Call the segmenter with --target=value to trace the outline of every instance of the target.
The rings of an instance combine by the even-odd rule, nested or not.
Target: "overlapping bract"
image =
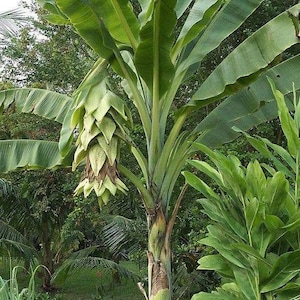
[[[118,190],[125,192],[127,188],[120,178],[117,169],[117,162],[119,154],[121,140],[125,135],[125,124],[130,121],[129,113],[121,99],[109,89],[107,79],[101,73],[105,73],[105,62],[101,61],[96,67],[86,78],[76,93],[77,103],[72,116],[71,124],[79,133],[76,142],[77,147],[74,155],[73,170],[83,163],[85,163],[85,167],[82,179],[75,191],[78,194],[82,192],[86,198],[93,190],[98,197],[100,207],[107,202],[110,194],[114,195]],[[97,80],[95,82],[95,73]]]

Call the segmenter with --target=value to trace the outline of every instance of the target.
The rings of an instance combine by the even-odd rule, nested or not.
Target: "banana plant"
[[[200,144],[196,146],[211,158],[216,169],[206,162],[193,160],[191,164],[198,170],[204,173],[215,182],[219,189],[219,193],[191,172],[184,172],[187,182],[204,195],[205,199],[199,200],[205,212],[214,223],[208,227],[208,233],[206,238],[202,239],[202,243],[211,246],[219,253],[203,257],[199,261],[199,270],[214,270],[221,274],[224,278],[228,278],[228,282],[210,294],[206,293],[201,293],[194,295],[193,300],[209,299],[264,299],[268,300],[277,299],[282,300],[296,298],[300,293],[299,261],[300,245],[299,239],[300,227],[299,217],[300,185],[299,165],[300,149],[300,102],[294,90],[292,105],[295,111],[291,114],[283,95],[276,87],[273,81],[269,79],[271,88],[275,96],[282,130],[286,139],[286,148],[271,142],[267,139],[262,137],[253,137],[242,131],[253,147],[269,160],[270,164],[260,164],[256,161],[249,163],[247,168],[243,167],[240,161],[234,156],[226,156]],[[236,132],[242,130],[235,128]],[[269,174],[268,178],[265,173]]]
[[[198,69],[202,62],[256,10],[263,0],[207,0],[153,0],[145,1],[111,0],[107,1],[93,0],[37,0],[48,13],[45,18],[54,24],[71,26],[94,51],[100,57],[71,97],[62,96],[54,92],[30,89],[4,91],[0,93],[0,104],[4,109],[15,103],[15,107],[20,111],[38,114],[62,123],[61,137],[58,143],[43,141],[0,141],[0,171],[7,171],[18,168],[35,168],[71,166],[75,168],[84,166],[83,177],[76,190],[87,196],[93,191],[97,194],[100,206],[108,202],[110,195],[115,195],[117,191],[127,192],[121,176],[127,177],[138,189],[147,216],[148,232],[148,292],[142,292],[150,300],[172,299],[171,272],[171,234],[186,188],[178,195],[173,192],[175,185],[188,157],[192,156],[195,150],[191,142],[201,138],[207,145],[214,147],[234,138],[237,133],[231,129],[235,120],[240,120],[242,130],[247,130],[253,125],[274,117],[274,94],[267,87],[261,98],[262,88],[267,82],[266,75],[273,79],[275,83],[284,85],[284,94],[291,92],[290,82],[294,80],[296,91],[300,88],[299,74],[296,70],[299,62],[299,54],[275,66],[279,54],[299,42],[291,15],[296,16],[300,8],[299,3],[261,27],[229,54],[200,86],[193,96],[174,112],[174,105],[179,88]],[[143,128],[146,144],[146,150],[135,143],[131,128],[133,119],[125,101],[111,88],[107,75],[107,70],[113,70],[121,80],[122,89],[137,110],[138,119]],[[192,114],[211,103],[222,100],[226,108],[226,113],[220,104],[205,120],[199,120],[192,130],[185,131],[184,127]],[[140,175],[119,162],[120,148],[124,143],[128,146],[140,169]],[[260,112],[266,105],[268,109],[261,115],[253,119],[248,116]],[[226,124],[220,131],[216,126]],[[11,150],[18,154],[12,157]],[[290,78],[288,84],[285,78]]]

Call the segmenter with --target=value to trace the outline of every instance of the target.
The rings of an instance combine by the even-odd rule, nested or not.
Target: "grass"
[[[73,299],[80,300],[104,299],[106,300],[110,299],[119,300],[140,300],[144,299],[141,293],[138,289],[137,284],[130,279],[122,279],[120,283],[114,283],[110,272],[106,272],[97,270],[81,269],[81,270],[69,276],[64,283],[55,282],[55,284],[58,288],[57,296],[63,296],[62,300],[63,299],[69,300]],[[98,297],[102,295],[102,298]],[[94,298],[97,296],[98,298]]]
[[[105,270],[93,269],[94,270],[86,269],[81,269],[73,273],[64,281],[60,281],[59,278],[53,283],[57,288],[56,293],[47,297],[45,294],[45,299],[66,300],[145,300],[138,288],[137,283],[130,279],[126,278],[122,278],[120,283],[115,283],[111,273]],[[17,278],[20,288],[28,286],[30,275],[23,272],[18,272]],[[0,263],[0,276],[6,279],[9,279],[9,265],[3,259]],[[136,266],[130,262],[122,262],[132,269],[136,269]],[[37,288],[39,287],[41,282],[39,278],[37,278]],[[20,262],[15,262],[13,265],[20,264]]]

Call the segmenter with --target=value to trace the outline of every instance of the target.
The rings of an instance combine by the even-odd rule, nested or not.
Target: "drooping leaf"
[[[300,74],[297,70],[300,60],[300,54],[283,62],[262,74],[255,82],[248,87],[227,98],[196,126],[195,132],[206,132],[201,138],[201,143],[213,147],[217,147],[236,138],[240,134],[232,129],[233,126],[245,131],[268,120],[275,118],[278,114],[274,95],[271,89],[266,76],[270,77],[274,82],[276,86],[285,96],[287,103],[290,102],[289,109],[293,108],[292,103],[292,99],[289,95],[293,90],[292,82],[294,82],[296,91],[300,90]]]
[[[72,159],[71,155],[63,159],[60,154],[57,142],[46,141],[28,140],[0,140],[0,172],[6,172],[22,168],[35,169],[51,169],[66,166],[70,167],[72,163]]]
[[[72,24],[76,29],[82,38],[90,45],[93,50],[103,58],[107,59],[111,59],[113,56],[112,50],[104,46],[103,38],[101,34],[101,30],[99,22],[101,18],[95,11],[94,6],[90,2],[78,0],[56,0],[57,5],[64,15],[66,15]]]
[[[38,89],[22,88],[6,90],[0,91],[0,108],[5,109],[11,105],[15,105],[15,107],[18,112],[29,113],[33,113],[38,115],[58,122],[63,123],[65,116],[70,108],[73,102],[72,98],[62,94],[55,92],[47,90]]]
[[[207,102],[213,100],[220,99],[225,96],[233,93],[250,83],[273,62],[275,58],[287,49],[298,42],[293,33],[293,26],[288,14],[285,12],[270,21],[258,30],[242,43],[226,57],[210,75],[200,87],[193,97],[193,104],[202,105],[201,101]],[[300,3],[292,8],[295,10],[300,8]],[[286,33],[291,31],[291,35]],[[266,42],[266,36],[268,40]]]
[[[187,69],[193,65],[201,62],[206,55],[213,50],[217,48],[220,43],[233,32],[240,27],[247,17],[252,14],[255,9],[259,6],[262,0],[241,1],[237,0],[230,0],[232,1],[227,1],[209,25],[201,37],[198,39],[196,44],[192,48],[188,47],[186,52],[188,52],[187,57],[183,63],[184,66],[183,69]],[[239,12],[235,14],[231,12]]]
[[[196,1],[193,6],[189,12],[187,19],[181,29],[180,33],[174,46],[172,50],[174,58],[179,54],[186,45],[197,36],[209,25],[210,21],[218,10],[223,2],[224,1],[218,0],[210,0],[208,1]]]
[[[28,88],[6,90],[0,91],[0,110],[2,111],[13,105],[17,112],[28,113],[32,113],[48,119],[56,121],[62,124],[59,145],[59,149],[63,157],[67,156],[70,150],[70,147],[73,140],[73,130],[70,119],[72,114],[72,107],[74,100],[70,96],[47,90]]]

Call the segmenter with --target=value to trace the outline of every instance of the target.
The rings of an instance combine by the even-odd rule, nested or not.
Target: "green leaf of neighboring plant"
[[[251,197],[248,201],[248,203],[245,209],[246,227],[247,225],[248,234],[252,234],[253,227],[257,227],[262,223],[264,215],[264,205],[262,205],[258,199],[254,197]]]
[[[250,162],[247,167],[246,176],[247,192],[248,190],[249,194],[250,201],[256,199],[262,199],[264,195],[266,187],[266,178],[262,169],[258,161],[253,161],[255,162]]]
[[[228,277],[232,278],[233,277],[233,273],[231,269],[226,261],[221,255],[217,254],[213,255],[207,255],[203,257],[198,261],[199,265],[197,269],[200,270],[212,270],[216,271],[222,275]]]
[[[275,153],[279,155],[284,162],[291,168],[294,173],[296,172],[296,165],[295,161],[288,151],[284,148],[283,147],[276,144],[272,143],[267,139],[263,138],[260,138],[264,143],[272,149]],[[272,158],[274,161],[274,162],[276,161]]]
[[[217,291],[213,291],[212,293],[207,293],[201,292],[197,294],[194,295],[191,300],[245,300],[245,296],[241,293],[239,289],[235,283],[230,283],[222,285],[220,288],[217,288]]]
[[[198,170],[202,172],[208,176],[220,185],[223,185],[225,183],[222,183],[222,176],[212,167],[207,163],[203,161],[195,160],[190,160],[189,163],[190,164],[196,168]]]
[[[263,283],[261,288],[261,292],[265,293],[282,287],[299,273],[300,267],[300,250],[296,250],[298,251],[288,252],[280,256],[273,266],[271,273],[268,279]]]
[[[296,169],[296,165],[295,162],[288,152],[282,147],[278,145],[272,143],[268,140],[264,138],[259,137],[255,138],[251,136],[245,132],[234,127],[233,130],[239,132],[241,132],[247,139],[250,144],[264,156],[269,159],[273,161],[275,166],[277,170],[283,172],[284,174],[292,179],[294,179],[294,173]],[[286,165],[281,162],[268,148],[268,147],[274,150],[286,163],[288,165],[292,168],[293,172],[288,169]],[[267,167],[270,168],[270,166]]]
[[[214,248],[226,259],[231,263],[241,268],[247,269],[248,263],[237,251],[233,251],[233,248],[231,247],[231,243],[238,243],[242,241],[239,238],[235,236],[228,230],[224,230],[224,228],[220,228],[212,225],[208,227],[209,233],[207,238],[201,239],[201,243],[210,246]]]
[[[197,190],[201,192],[204,195],[209,198],[209,197],[218,198],[218,195],[205,183],[192,173],[187,171],[184,171],[183,174],[187,182]]]
[[[297,126],[294,121],[289,112],[289,110],[285,102],[284,96],[280,91],[276,89],[274,82],[270,79],[269,80],[270,84],[276,100],[278,107],[280,120],[282,129],[287,140],[289,152],[293,157],[296,157],[296,155],[300,146],[299,133]]]
[[[287,181],[284,176],[282,172],[278,172],[274,174],[272,178],[267,180],[267,187],[265,197],[264,199],[268,207],[267,211],[268,209],[269,214],[273,214],[275,215],[279,212],[281,208],[285,203],[285,201],[288,196],[289,190],[289,186]]]
[[[234,266],[233,271],[235,276],[235,280],[240,290],[244,295],[246,299],[251,300],[255,299],[259,299],[260,295],[259,287],[259,283],[258,279],[251,268],[249,268],[246,270],[235,267]]]
[[[232,244],[233,247],[245,253],[258,260],[258,263],[263,264],[263,267],[266,268],[270,268],[271,266],[264,258],[255,248],[248,245],[246,244],[238,243],[236,244]]]

